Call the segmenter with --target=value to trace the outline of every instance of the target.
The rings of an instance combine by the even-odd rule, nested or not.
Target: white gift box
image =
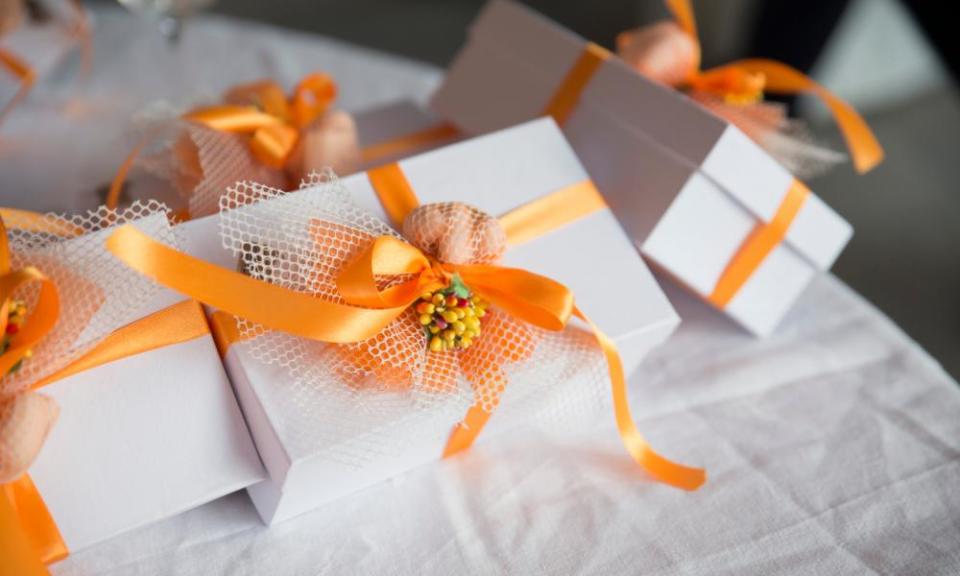
[[[264,479],[264,471],[210,334],[198,338],[127,357],[67,377],[39,389],[57,401],[61,413],[29,474],[71,553],[111,537],[195,507]],[[182,301],[180,296],[165,289],[136,313],[140,319]],[[105,240],[109,230],[94,233]]]
[[[264,521],[270,524],[300,514],[316,506],[440,458],[450,429],[448,419],[442,425],[432,421],[429,414],[421,415],[420,427],[434,429],[414,442],[400,442],[403,448],[359,463],[326,457],[304,442],[292,423],[303,418],[277,397],[291,393],[282,381],[284,372],[278,366],[258,361],[243,341],[231,346],[225,362],[270,479],[248,489]],[[670,335],[680,320],[609,209],[601,209],[539,238],[508,249],[503,264],[548,276],[570,287],[580,307],[618,344],[626,372],[632,372],[648,351]],[[459,201],[474,205],[497,216],[559,189],[586,180],[588,176],[553,121],[544,119],[418,155],[398,163],[422,203]],[[193,255],[224,266],[233,266],[235,258],[220,245],[218,215],[186,223]],[[341,180],[357,205],[387,220],[365,172]],[[538,398],[530,417],[537,411],[550,412],[552,403],[561,401],[562,394],[583,384],[578,375],[567,382],[555,382],[557,398]],[[403,435],[411,429],[400,412],[389,418],[381,417],[369,426]],[[499,418],[502,409],[495,412],[479,440],[510,430],[515,422]],[[501,406],[525,399],[510,397],[513,391],[522,389],[519,383],[510,382]],[[281,202],[294,196],[315,193],[310,188],[265,202]],[[337,398],[323,398],[324,405],[336,404]],[[324,419],[316,419],[311,426],[325,427]],[[465,405],[450,406],[460,416]],[[257,204],[237,210],[258,210]]]
[[[716,116],[681,93],[646,79],[613,56],[602,62],[587,83],[563,130],[598,186],[644,255],[672,276],[706,298],[713,290],[720,276],[753,228],[772,219],[794,180],[790,173],[732,124]],[[471,27],[469,41],[456,58],[431,103],[431,108],[469,134],[483,133],[542,115],[565,77],[585,50],[586,41],[521,5],[504,0],[492,0]],[[771,332],[816,272],[828,269],[853,235],[851,226],[811,193],[788,231],[785,242],[772,251],[724,310],[751,332],[762,336]]]

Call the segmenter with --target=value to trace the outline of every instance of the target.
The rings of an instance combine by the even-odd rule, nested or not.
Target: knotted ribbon
[[[707,70],[701,70],[701,52],[693,9],[689,0],[665,0],[674,17],[676,23],[662,23],[620,34],[617,39],[618,54],[642,74],[668,85],[695,93],[712,95],[733,106],[751,105],[762,99],[765,92],[788,95],[808,93],[820,98],[829,109],[845,140],[857,172],[864,173],[871,170],[883,160],[884,151],[864,120],[850,105],[798,70],[778,61],[767,59],[746,59],[736,61]]]
[[[184,114],[182,119],[221,133],[247,136],[247,145],[253,158],[264,167],[278,171],[290,168],[299,154],[309,126],[326,115],[337,96],[337,86],[329,74],[313,73],[306,76],[297,84],[289,97],[275,81],[265,80],[233,87],[225,95],[223,104],[194,109]],[[115,208],[119,203],[123,184],[136,159],[147,143],[143,142],[136,146],[123,162],[113,180],[105,202],[108,207]],[[355,145],[348,136],[345,143],[338,139],[322,146],[321,153],[348,158],[351,154],[350,150],[341,150]],[[342,113],[332,118],[328,130],[355,131],[351,119]],[[199,159],[176,158],[177,162],[199,163]],[[235,163],[231,168],[236,171]],[[200,151],[194,151],[196,157]]]

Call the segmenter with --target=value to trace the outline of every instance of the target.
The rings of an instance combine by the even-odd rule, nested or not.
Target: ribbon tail
[[[23,475],[19,480],[0,486],[0,553],[0,558],[4,559],[0,564],[0,576],[46,576],[48,573],[44,565],[60,560],[68,555],[67,547],[41,497],[28,475]]]
[[[491,413],[486,411],[480,406],[475,404],[469,408],[467,413],[462,422],[458,423],[452,431],[443,452],[443,458],[451,457],[470,448],[490,418]]]
[[[864,119],[852,106],[803,73],[785,64],[773,60],[763,59],[745,59],[724,66],[736,67],[755,73],[762,73],[765,77],[765,91],[782,94],[810,93],[821,99],[829,109],[845,140],[856,169],[861,174],[870,171],[884,159],[884,150]]]
[[[0,559],[0,576],[48,576],[49,574],[19,523],[19,519],[13,507],[7,497],[0,495]]]
[[[704,469],[688,467],[669,460],[654,451],[638,430],[631,415],[627,395],[626,381],[621,361],[615,345],[584,313],[575,307],[574,314],[590,326],[607,362],[612,388],[612,393],[617,426],[624,445],[633,458],[645,471],[658,480],[669,485],[689,491],[696,490],[706,482],[706,473]]]

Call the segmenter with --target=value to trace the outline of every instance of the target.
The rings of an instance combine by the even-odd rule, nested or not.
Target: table
[[[426,466],[272,528],[263,526],[243,492],[73,555],[53,568],[58,576],[161,575],[444,574],[619,573],[660,575],[883,574],[957,574],[960,565],[960,390],[930,357],[881,314],[834,277],[816,279],[774,337],[758,341],[697,300],[670,286],[665,288],[685,322],[674,337],[651,355],[631,381],[632,402],[639,426],[665,455],[708,467],[711,481],[697,493],[685,493],[648,481],[625,456],[609,415],[584,435],[562,440],[544,434],[492,439],[463,457]],[[0,204],[33,209],[79,209],[96,204],[95,186],[108,180],[131,144],[124,128],[131,114],[153,99],[165,98],[186,106],[198,95],[212,95],[237,82],[269,75],[288,85],[313,68],[333,72],[340,82],[343,106],[354,110],[402,97],[423,100],[439,79],[437,70],[320,38],[210,16],[191,23],[178,54],[171,56],[153,31],[115,9],[97,11],[96,60],[93,76],[76,85],[66,76],[47,79],[0,135]]]

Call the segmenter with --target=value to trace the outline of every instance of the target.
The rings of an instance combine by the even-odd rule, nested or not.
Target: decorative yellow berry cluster
[[[0,354],[5,353],[11,345],[13,337],[19,332],[26,317],[26,306],[24,302],[17,300],[12,300],[7,307],[6,327],[0,343]],[[23,358],[9,369],[8,374],[16,373],[22,366]],[[33,352],[29,350],[25,353],[24,358],[30,358]]]
[[[481,335],[481,320],[487,313],[487,302],[471,294],[456,276],[449,287],[432,292],[425,292],[415,308],[419,316],[419,321],[427,333],[429,350],[435,352],[449,350],[468,349],[475,339]]]

